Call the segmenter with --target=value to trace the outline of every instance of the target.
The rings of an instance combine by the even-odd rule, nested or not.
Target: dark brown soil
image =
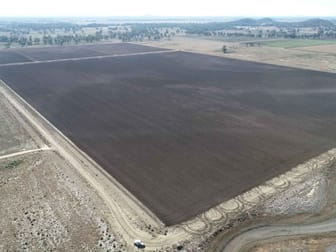
[[[148,52],[161,50],[165,50],[163,49],[133,44],[123,43],[117,43],[113,44],[105,44],[93,45],[73,46],[62,47],[28,48],[16,50],[20,53],[36,60],[48,60],[63,59],[85,57],[90,57],[108,55],[118,55],[131,53]]]
[[[103,59],[4,67],[0,67],[0,75],[5,81],[80,147],[90,155],[168,225],[179,223],[251,188],[334,146],[336,141],[336,75],[326,73],[295,69],[187,53],[178,52],[152,55],[143,55]]]
[[[14,63],[19,62],[27,62],[31,61],[31,60],[24,56],[19,54],[14,51],[11,50],[11,51],[3,49],[4,50],[0,50],[0,64]]]
[[[4,49],[0,50],[0,64],[16,63],[32,61],[32,60],[39,61],[52,60],[65,59],[86,57],[90,57],[112,55],[117,55],[137,53],[148,52],[163,51],[168,49],[164,49],[140,45],[135,44],[123,43],[113,43],[111,44],[84,45],[57,47],[22,48],[18,48]]]

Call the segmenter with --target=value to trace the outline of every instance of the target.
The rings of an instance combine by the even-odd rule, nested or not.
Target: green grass
[[[0,166],[0,168],[5,169],[12,169],[20,165],[23,161],[21,160],[15,160],[10,162],[9,162],[6,164],[2,166]]]
[[[336,40],[314,40],[296,39],[288,39],[284,40],[275,40],[265,41],[261,42],[261,45],[272,47],[292,48],[302,47],[317,46],[323,45],[336,44]]]

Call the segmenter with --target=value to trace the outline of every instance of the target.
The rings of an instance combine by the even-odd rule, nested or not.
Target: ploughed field
[[[0,64],[14,63],[17,62],[27,62],[32,61],[26,57],[22,55],[17,52],[10,50],[0,50]]]
[[[0,50],[0,64],[14,63],[19,62],[25,62],[67,59],[85,57],[91,57],[113,55],[117,55],[133,53],[151,52],[158,51],[162,51],[166,49],[164,49],[145,46],[133,44],[125,43],[116,43],[112,44],[108,44],[88,45],[77,46],[55,47],[24,48],[16,49],[6,49]]]
[[[290,169],[296,165],[335,146],[336,138],[336,76],[333,74],[296,69],[181,52],[168,52],[160,54],[154,54],[25,65],[0,67],[0,77],[77,145],[94,159],[161,219],[167,225],[175,224],[188,219],[265,181]]]

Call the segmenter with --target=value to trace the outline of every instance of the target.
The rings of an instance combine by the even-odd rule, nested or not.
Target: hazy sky
[[[232,0],[228,1],[222,0],[164,0],[166,1],[158,0],[6,0],[2,0],[0,7],[0,16],[141,16],[145,15],[166,16],[336,16],[336,0]]]

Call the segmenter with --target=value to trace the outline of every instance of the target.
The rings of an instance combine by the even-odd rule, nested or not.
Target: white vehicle
[[[134,246],[138,247],[136,248],[142,248],[140,249],[145,248],[145,244],[140,240],[134,240]]]

